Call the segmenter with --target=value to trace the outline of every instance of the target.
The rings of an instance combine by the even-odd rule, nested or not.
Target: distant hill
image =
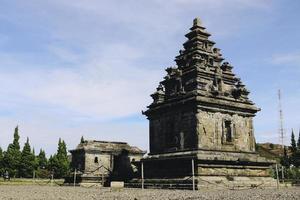
[[[256,146],[256,150],[260,155],[270,159],[274,159],[278,160],[283,154],[283,150],[281,145],[280,144],[266,143],[257,143]],[[289,146],[284,146],[288,149],[287,150],[288,155],[292,154],[291,153],[290,148]]]

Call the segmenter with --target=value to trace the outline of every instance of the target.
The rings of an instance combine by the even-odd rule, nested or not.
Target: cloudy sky
[[[186,39],[184,35],[192,25],[193,18],[200,17],[218,47],[222,49],[223,56],[234,66],[234,71],[243,81],[251,92],[251,98],[262,110],[255,119],[255,134],[258,142],[272,141],[278,143],[278,130],[279,124],[277,90],[282,89],[283,100],[284,124],[287,136],[287,144],[292,127],[298,133],[300,126],[300,49],[299,1],[291,0],[160,0],[43,0],[0,0],[0,146],[5,149],[11,141],[14,127],[19,124],[22,144],[29,137],[35,149],[44,148],[48,154],[55,152],[59,136],[65,140],[69,148],[74,148],[82,135],[87,139],[127,141],[144,149],[148,149],[148,122],[141,113],[151,101],[150,95],[165,74],[164,69],[175,64],[173,60]]]

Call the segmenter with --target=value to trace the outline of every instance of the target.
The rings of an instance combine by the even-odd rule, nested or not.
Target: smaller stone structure
[[[69,151],[72,155],[71,167],[77,170],[77,177],[76,182],[81,185],[84,184],[93,184],[98,183],[99,185],[103,185],[111,180],[125,180],[134,177],[137,172],[137,170],[132,163],[140,160],[146,152],[142,150],[137,147],[131,146],[124,142],[113,142],[105,141],[87,140],[78,145],[76,149]],[[72,182],[72,177],[69,177],[69,180],[66,179],[66,182]]]

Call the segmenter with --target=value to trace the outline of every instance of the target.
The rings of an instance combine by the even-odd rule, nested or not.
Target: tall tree
[[[3,151],[1,147],[0,148],[0,177],[2,175],[4,171],[3,158]]]
[[[28,178],[33,176],[33,172],[35,168],[35,156],[31,150],[30,144],[29,143],[29,139],[27,138],[26,142],[24,145],[21,155],[20,172],[20,176],[23,177]]]
[[[300,150],[298,150],[296,143],[296,142],[293,130],[292,129],[291,140],[291,154],[292,152],[290,159],[290,163],[295,166],[297,167],[300,166]]]
[[[13,145],[15,149],[20,150],[20,146],[19,141],[20,137],[19,134],[19,130],[18,125],[15,129],[14,134]]]
[[[284,145],[284,152],[282,157],[281,158],[281,164],[286,167],[289,167],[289,157],[288,156],[286,147]]]
[[[292,154],[295,154],[297,150],[297,147],[295,137],[293,130],[292,129],[291,140],[291,150]]]
[[[294,166],[299,167],[300,167],[300,151],[298,151],[294,154],[296,155],[293,155],[293,162]]]
[[[20,146],[19,141],[19,132],[18,125],[15,129],[13,143],[9,144],[7,150],[4,155],[3,161],[4,165],[4,168],[9,172],[10,176],[14,177],[19,175],[18,171],[21,158]]]
[[[41,149],[40,150],[38,157],[38,167],[41,169],[45,169],[47,166],[47,161],[48,163],[46,156],[45,151]]]
[[[60,165],[58,161],[57,156],[56,154],[52,155],[51,155],[48,162],[48,170],[49,170],[51,174],[53,174],[55,178],[61,178],[60,169]]]
[[[299,152],[300,150],[300,129],[299,132],[297,144],[297,148]]]
[[[38,167],[38,157],[36,156],[34,146],[32,149],[32,153],[34,156],[34,169],[36,170]]]
[[[63,140],[59,139],[58,146],[57,155],[58,159],[65,160],[63,159],[67,159],[67,150],[65,142]]]
[[[49,160],[49,170],[53,171],[56,178],[61,178],[65,176],[66,176],[69,171],[69,162],[67,154],[67,148],[65,143],[63,140],[59,139],[57,153],[50,157]]]
[[[299,130],[299,134],[297,142],[297,147],[296,151],[293,156],[293,160],[294,164],[296,167],[300,167],[300,132]]]
[[[61,177],[66,176],[68,172],[69,168],[69,163],[70,165],[67,154],[67,149],[66,144],[64,140],[61,140],[60,144],[59,145],[57,153],[57,157],[60,167],[59,173]]]

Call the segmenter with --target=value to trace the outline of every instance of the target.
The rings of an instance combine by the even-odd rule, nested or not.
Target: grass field
[[[25,179],[17,178],[13,178],[9,180],[11,181],[5,181],[2,179],[0,179],[0,185],[49,185],[51,184],[51,180],[49,179]],[[63,184],[64,180],[62,179],[54,179],[52,182],[53,185],[59,185]]]

